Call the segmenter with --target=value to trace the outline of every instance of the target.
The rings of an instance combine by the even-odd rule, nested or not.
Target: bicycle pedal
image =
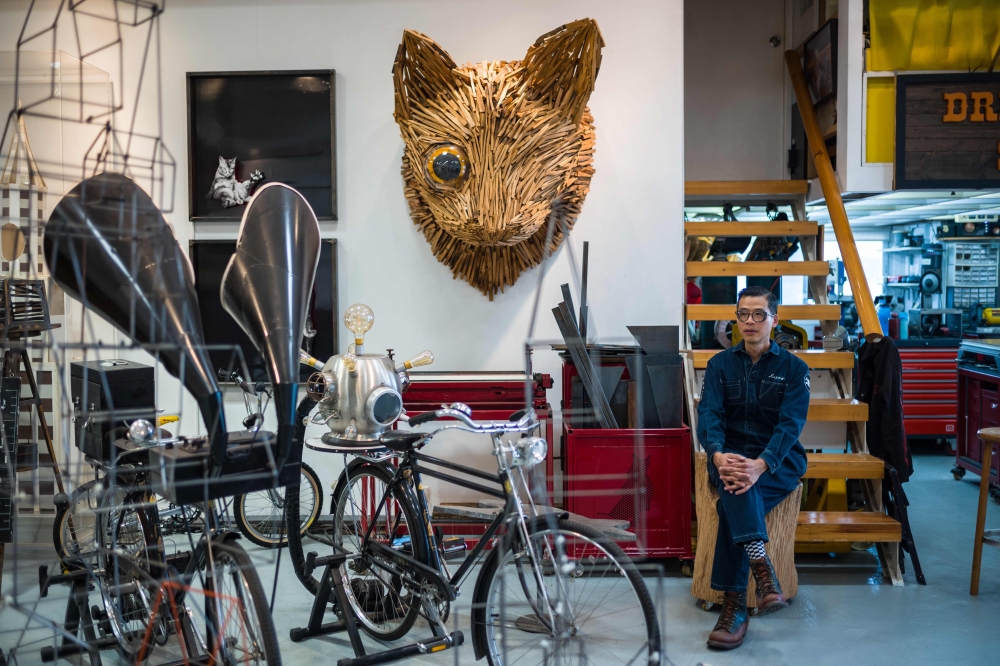
[[[458,536],[444,538],[439,541],[442,557],[446,561],[462,559],[467,549],[467,545],[465,539]]]

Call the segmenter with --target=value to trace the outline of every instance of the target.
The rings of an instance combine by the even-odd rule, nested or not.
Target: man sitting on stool
[[[753,572],[756,588],[758,616],[788,606],[763,545],[768,539],[764,516],[797,488],[807,466],[805,452],[798,439],[807,416],[810,396],[809,372],[807,364],[769,339],[777,320],[777,298],[764,287],[750,286],[739,292],[736,315],[737,326],[743,339],[739,344],[712,357],[707,366],[698,414],[698,436],[708,455],[708,473],[718,490],[718,532],[710,587],[725,593],[721,615],[708,640],[708,647],[731,649],[741,646],[748,627],[747,598],[748,570]]]

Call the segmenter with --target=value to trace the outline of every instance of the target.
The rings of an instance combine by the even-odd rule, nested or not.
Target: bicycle
[[[332,499],[333,535],[336,549],[349,555],[341,570],[351,611],[364,631],[378,640],[391,641],[407,633],[420,615],[427,619],[437,640],[448,646],[463,639],[446,633],[443,616],[475,564],[486,553],[472,595],[472,635],[476,659],[486,656],[492,666],[584,657],[611,662],[656,664],[660,663],[660,633],[652,600],[637,568],[615,543],[591,527],[570,521],[565,515],[540,514],[533,501],[526,471],[546,458],[546,441],[527,435],[539,426],[531,409],[514,413],[508,422],[475,423],[467,406],[457,403],[408,419],[411,426],[442,419],[458,420],[429,433],[395,430],[381,436],[382,452],[357,455],[340,476]],[[466,543],[445,539],[434,526],[421,483],[424,474],[504,500],[504,506],[452,574],[446,562],[464,556]],[[499,472],[490,473],[422,454],[419,450],[440,432],[452,429],[490,435]],[[506,434],[521,434],[521,438],[506,444],[501,439]],[[305,573],[311,568],[297,563],[296,574]],[[300,575],[308,589],[316,579]],[[475,481],[453,475],[441,469],[473,477]]]
[[[234,496],[232,501],[233,519],[237,528],[251,542],[264,548],[278,548],[287,544],[287,534],[292,524],[298,525],[299,535],[303,537],[318,519],[322,506],[323,494],[318,475],[310,466],[302,462],[299,488],[298,515],[292,520],[285,521],[285,489],[273,488]],[[263,414],[271,397],[262,381],[251,385],[236,371],[231,372],[221,368],[217,371],[220,379],[232,382],[242,390],[247,416],[242,422],[247,431],[256,432],[263,424]],[[256,409],[251,403],[251,396],[256,397]]]
[[[287,527],[285,523],[285,490],[278,488],[268,489],[234,496],[230,502],[225,502],[218,513],[226,517],[231,503],[233,524],[250,541],[256,545],[267,548],[281,547],[287,544]],[[85,539],[93,539],[93,512],[99,503],[94,494],[109,486],[109,479],[92,480],[78,487],[70,496],[68,504],[58,509],[53,526],[53,540],[56,551],[60,556],[67,556],[72,550],[66,543],[81,536],[74,537],[71,525],[80,524],[80,531]],[[304,536],[315,523],[322,509],[323,493],[318,474],[304,461],[301,465],[298,519],[300,536]],[[263,413],[271,396],[261,381],[251,385],[243,379],[238,371],[230,372],[218,369],[220,379],[231,381],[242,389],[247,416],[242,422],[248,431],[255,432],[263,425]],[[182,534],[191,530],[200,531],[199,519],[202,512],[196,507],[189,507],[182,520],[181,507],[159,497],[158,513],[161,533],[165,535]],[[112,430],[108,436],[111,441],[127,435],[128,427],[119,427]],[[157,419],[157,426],[177,421],[177,417],[162,417]],[[256,409],[251,405],[250,396],[256,396]]]
[[[190,536],[191,549],[168,557],[164,549],[156,496],[152,494],[148,468],[144,463],[149,449],[127,443],[100,482],[91,482],[84,495],[86,501],[73,502],[64,496],[56,500],[63,517],[57,523],[64,531],[60,555],[66,575],[49,576],[45,567],[39,571],[43,597],[53,582],[93,581],[103,604],[87,612],[101,634],[93,637],[101,647],[114,646],[124,658],[134,663],[147,659],[154,645],[164,645],[171,634],[177,636],[187,658],[203,657],[215,662],[281,665],[277,638],[263,586],[247,552],[236,541],[236,534],[220,530],[215,501],[207,501],[199,508],[205,520],[203,532],[196,544]],[[183,445],[207,438],[173,438],[150,442],[146,446]],[[204,596],[201,612],[195,612],[191,599],[199,592]],[[181,506],[181,520],[187,523],[192,508]],[[76,629],[81,632],[90,622],[78,621]]]

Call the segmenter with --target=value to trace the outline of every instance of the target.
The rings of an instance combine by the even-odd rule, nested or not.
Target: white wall
[[[788,132],[783,53],[787,47],[784,0],[686,0],[684,4],[684,29],[685,169],[687,180],[758,180],[787,178],[785,145]],[[773,35],[783,40],[777,48],[768,43]]]
[[[186,71],[336,69],[339,222],[323,223],[323,235],[339,239],[340,303],[366,302],[375,310],[376,322],[366,341],[369,352],[394,347],[401,356],[432,348],[438,370],[495,370],[520,368],[539,270],[526,272],[514,287],[490,301],[438,263],[408,216],[399,169],[403,146],[394,120],[391,66],[403,29],[412,28],[435,38],[458,62],[520,58],[538,36],[576,18],[595,17],[606,41],[601,71],[590,104],[597,129],[596,176],[570,243],[579,261],[581,242],[591,240],[589,299],[598,334],[605,338],[627,338],[627,324],[681,324],[683,136],[683,5],[681,0],[633,0],[625,2],[520,0],[503,2],[443,0],[365,1],[308,0],[249,3],[242,0],[170,0],[161,21],[164,141],[178,161],[175,210],[167,216],[184,248],[191,237],[236,236],[237,223],[198,228],[187,220]],[[546,279],[539,314],[538,338],[553,340],[559,335],[549,310],[559,302],[559,284],[571,280],[569,253],[564,245]],[[28,1],[10,0],[0,4],[0,50],[13,50]],[[535,353],[535,370],[557,374],[560,363],[552,351]],[[202,427],[191,400],[184,405],[184,431]],[[131,32],[126,69],[140,56],[141,35]],[[60,48],[74,53],[70,30],[60,32]],[[164,382],[160,399],[170,402],[178,392]],[[154,105],[142,106],[144,120],[154,118]],[[117,66],[111,57],[100,61],[110,71]],[[552,390],[549,398],[558,408],[559,392]],[[233,401],[233,419],[243,407]]]

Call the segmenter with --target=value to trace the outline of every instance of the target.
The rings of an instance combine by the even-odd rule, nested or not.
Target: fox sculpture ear
[[[528,50],[522,64],[525,68],[524,90],[528,99],[544,102],[555,106],[562,116],[576,124],[580,123],[595,82],[601,63],[601,52],[604,42],[597,24],[593,19],[582,19],[562,26],[538,38]]]
[[[451,88],[453,81],[453,71],[457,66],[449,54],[432,39],[416,31],[405,30],[393,66],[393,72],[395,95],[395,113],[397,121],[410,119],[410,106],[419,106]]]

